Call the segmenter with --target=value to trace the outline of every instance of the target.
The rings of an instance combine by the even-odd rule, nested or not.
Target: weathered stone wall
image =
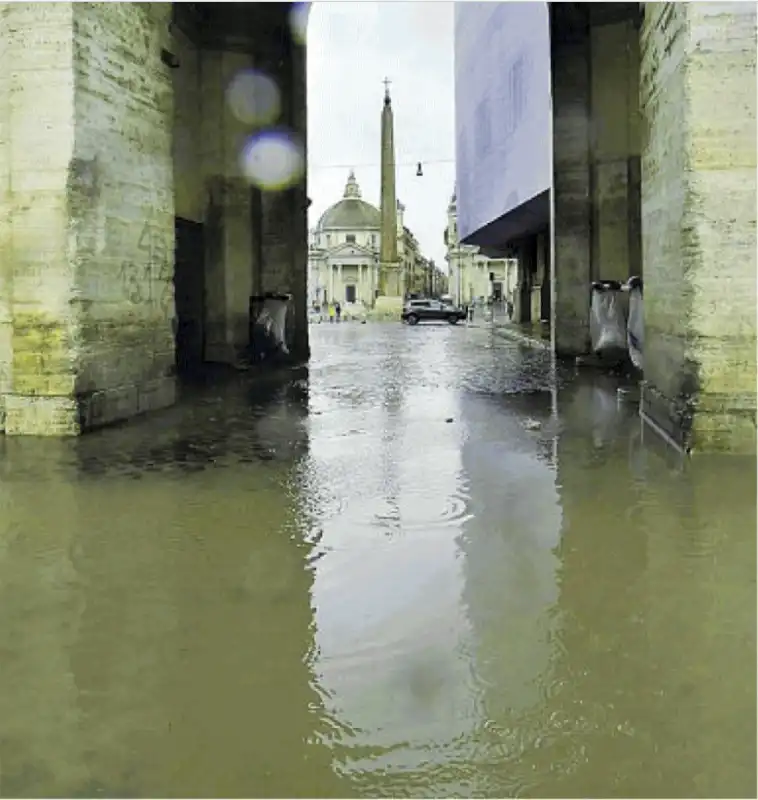
[[[160,60],[160,45],[169,7],[165,4],[18,4],[3,4],[0,50],[5,60],[0,100],[5,158],[4,204],[7,212],[2,247],[4,283],[2,308],[11,316],[10,371],[6,366],[5,423],[7,433],[67,434],[174,402],[173,370],[171,256],[173,249],[173,194],[170,149],[171,94],[165,69]],[[0,360],[8,364],[7,339]]]
[[[75,281],[79,328],[77,390],[83,411],[82,424],[87,427],[172,404],[174,400],[174,347],[172,323],[174,312],[173,265],[174,243],[174,196],[172,150],[173,100],[170,71],[161,61],[161,49],[167,42],[171,8],[169,3],[74,3],[73,7],[74,33],[75,115],[74,156],[69,173],[68,195],[70,243],[75,255]]]
[[[756,9],[752,3],[648,3],[642,35],[641,97],[644,126],[642,185],[643,255],[645,266],[645,375],[647,384],[643,399],[643,411],[684,447],[755,451],[756,368],[755,329],[756,303]]]
[[[36,4],[0,4],[0,372],[0,427],[11,433],[70,434],[172,403],[175,395],[174,284],[175,216],[204,224],[206,249],[198,263],[204,271],[206,359],[232,362],[248,341],[248,298],[254,290],[291,292],[294,297],[288,333],[292,352],[307,356],[307,243],[305,178],[293,190],[269,194],[269,205],[256,214],[255,196],[240,170],[240,152],[254,128],[233,116],[224,94],[237,72],[274,58],[284,102],[281,123],[306,138],[305,48],[284,54],[270,14],[258,33],[255,6],[236,11],[245,39],[230,28],[228,47],[222,37],[200,48],[179,28],[170,33],[171,4]],[[276,257],[260,258],[262,231],[274,228],[279,232]],[[178,56],[179,68],[171,70],[160,57],[163,46]]]
[[[66,193],[69,167],[74,151],[72,41],[73,10],[70,4],[41,4],[22,3],[2,5],[0,103],[4,165],[2,229],[0,260],[4,280],[2,285],[0,358],[5,394],[6,430],[26,427],[31,433],[49,427],[67,430],[76,427],[76,408],[73,396],[75,371],[72,356],[75,310],[71,304],[74,283],[68,249]]]
[[[12,281],[11,264],[12,226],[10,122],[10,80],[11,72],[10,63],[13,50],[8,36],[1,33],[7,29],[11,5],[3,2],[0,6],[0,433],[5,429],[5,414],[6,396],[10,390],[11,382],[12,350]]]

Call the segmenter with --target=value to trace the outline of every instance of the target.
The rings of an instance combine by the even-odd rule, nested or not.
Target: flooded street
[[[635,404],[619,398],[611,381],[551,373],[548,353],[526,350],[485,330],[446,326],[313,325],[311,368],[252,388],[245,375],[226,387],[193,390],[173,409],[71,442],[0,438],[0,796],[109,797],[754,797],[756,777],[756,551],[755,461],[701,456],[684,465],[641,433]]]

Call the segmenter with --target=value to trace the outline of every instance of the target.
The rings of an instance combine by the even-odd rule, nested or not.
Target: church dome
[[[351,170],[345,188],[343,199],[326,210],[319,220],[317,227],[321,231],[333,229],[353,229],[360,230],[381,229],[381,215],[379,209],[367,202],[361,199],[361,193],[353,171]]]

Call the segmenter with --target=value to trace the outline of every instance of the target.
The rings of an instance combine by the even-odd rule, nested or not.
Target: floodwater
[[[344,324],[313,326],[311,368],[251,389],[244,377],[225,387],[197,389],[174,409],[75,441],[0,440],[0,796],[132,797],[756,797],[756,474],[753,460],[699,457],[685,465],[641,431],[634,405],[618,398],[614,382],[552,373],[548,354],[523,349],[480,328]]]

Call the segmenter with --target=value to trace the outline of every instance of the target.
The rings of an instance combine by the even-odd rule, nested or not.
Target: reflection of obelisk
[[[381,121],[381,231],[380,254],[380,296],[377,300],[377,308],[387,313],[399,313],[402,307],[403,287],[397,248],[397,211],[393,113],[389,91],[389,80],[385,79],[385,93]]]

